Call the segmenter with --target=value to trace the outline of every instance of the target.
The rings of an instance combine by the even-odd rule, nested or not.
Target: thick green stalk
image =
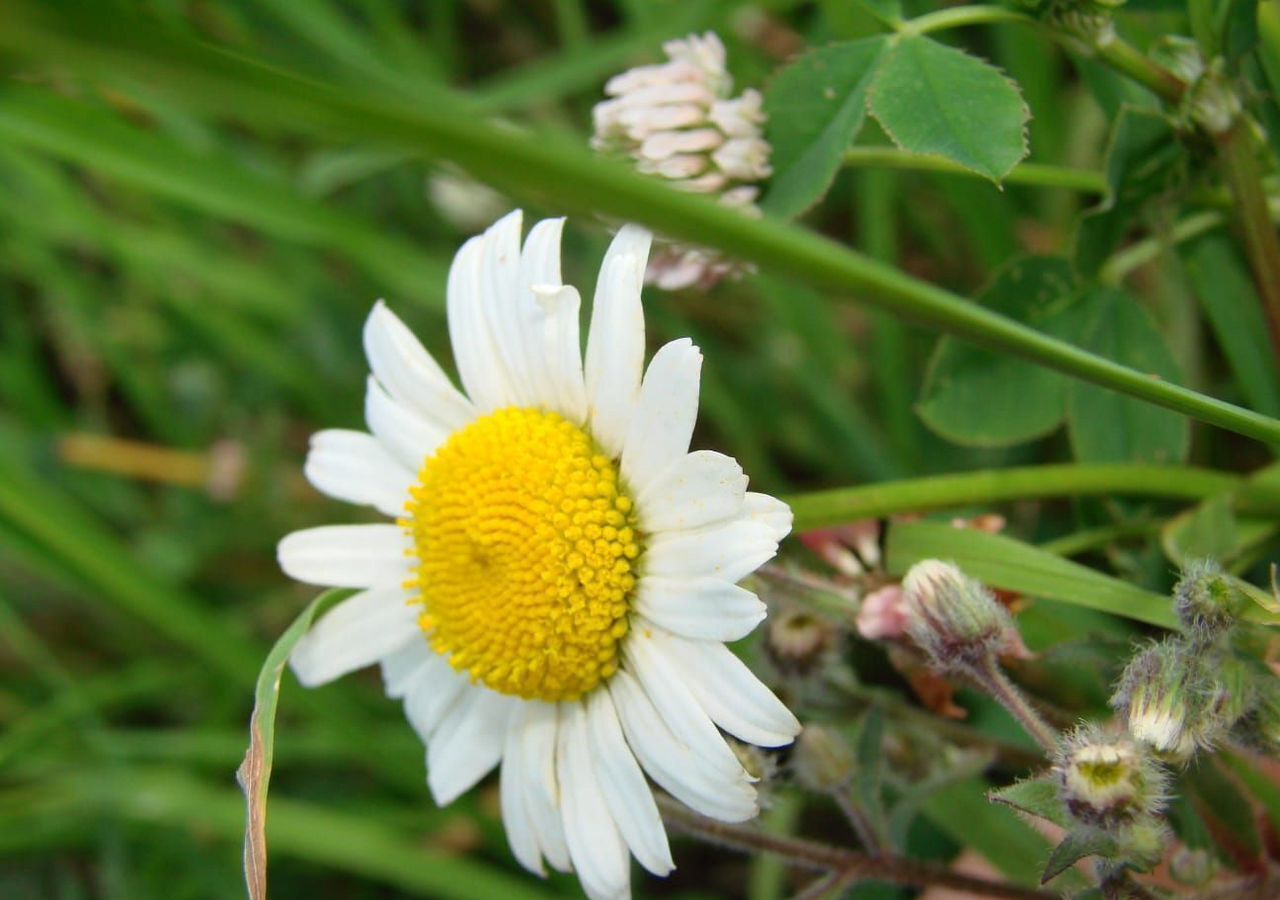
[[[1120,464],[1050,465],[989,470],[914,479],[795,495],[786,498],[794,511],[796,531],[833,526],[853,521],[907,512],[1061,496],[1145,496],[1196,501],[1231,489],[1243,483],[1237,477],[1208,469]],[[1280,495],[1264,494],[1262,486],[1256,486],[1247,501],[1252,505],[1268,503],[1280,508]]]
[[[487,124],[466,101],[440,91],[415,104],[318,85],[154,27],[113,5],[80,3],[39,4],[24,0],[11,0],[0,7],[0,46],[11,53],[113,78],[135,78],[197,106],[263,124],[417,150],[457,161],[478,177],[519,195],[562,209],[640,222],[676,238],[712,247],[840,296],[857,298],[917,322],[1263,441],[1280,443],[1280,421],[1154,378],[1043,334],[798,227],[770,219],[752,220],[710,201],[671,189],[594,156],[578,142],[554,133],[529,134]]]
[[[1239,117],[1235,124],[1219,139],[1219,152],[1225,176],[1235,197],[1238,217],[1259,293],[1269,322],[1273,344],[1280,353],[1280,243],[1263,188],[1261,172],[1256,158],[1248,120]]]

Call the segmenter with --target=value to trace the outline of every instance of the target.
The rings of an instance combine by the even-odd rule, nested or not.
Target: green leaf
[[[969,529],[957,529],[946,523],[931,521],[893,523],[889,532],[887,545],[888,569],[892,574],[902,575],[917,561],[932,558],[952,560],[969,575],[992,587],[1098,610],[1167,628],[1176,628],[1177,620],[1167,598],[1008,537]]]
[[[250,742],[244,760],[237,772],[237,780],[245,793],[246,809],[244,848],[244,870],[250,900],[265,900],[267,893],[266,803],[273,759],[275,738],[274,729],[282,673],[292,651],[318,616],[352,595],[354,591],[334,589],[324,592],[313,600],[277,641],[268,654],[259,673],[255,690],[255,703],[250,722]]]
[[[1010,446],[1050,433],[1060,425],[1065,414],[1066,379],[1058,373],[947,336],[938,343],[928,367],[916,412],[930,429],[954,443],[986,447]],[[1038,328],[1077,290],[1070,264],[1065,259],[1029,257],[1008,264],[978,299],[984,306]]]
[[[1119,246],[1148,200],[1171,189],[1180,182],[1186,155],[1165,117],[1150,110],[1124,107],[1117,118],[1107,155],[1106,174],[1108,190],[1104,201],[1081,216],[1076,237],[1075,260],[1080,273],[1089,276],[1096,274],[1106,260]]]
[[[1184,460],[1189,450],[1190,433],[1187,421],[1179,416],[1132,401],[1104,388],[1072,382],[1067,389],[1067,416],[1072,447],[1078,460],[1088,462],[1146,462],[1169,464]],[[1147,373],[1152,377],[1178,384],[1182,379],[1176,360],[1150,314],[1128,295],[1110,288],[1096,288],[1085,295],[1079,308],[1070,313],[1080,331],[1077,343],[1095,353]]]
[[[1047,842],[1029,824],[1010,811],[986,802],[984,795],[989,785],[980,778],[970,778],[941,788],[923,802],[923,810],[930,820],[964,847],[971,847],[993,864],[996,868],[1017,883],[1034,885],[1039,879],[1039,867],[1037,861],[1044,858]]]
[[[988,799],[992,802],[1006,805],[1029,815],[1044,819],[1068,829],[1073,823],[1060,798],[1059,789],[1055,780],[1050,775],[1041,775],[1019,781],[1005,787],[993,790],[988,793]]]
[[[1272,415],[1280,413],[1280,372],[1268,337],[1269,331],[1253,281],[1243,261],[1229,239],[1222,234],[1209,234],[1181,245],[1180,254],[1193,287],[1244,397],[1253,408]]]
[[[1059,875],[1079,860],[1092,855],[1113,856],[1117,849],[1116,839],[1107,833],[1096,829],[1078,829],[1069,832],[1061,843],[1054,848],[1046,864],[1041,882],[1046,883]]]
[[[1258,12],[1259,0],[1228,0],[1221,14],[1224,18],[1221,39],[1223,56],[1227,64],[1228,71],[1234,72],[1238,71],[1241,60],[1256,47],[1259,37]]]
[[[774,172],[762,206],[766,212],[785,219],[801,214],[826,193],[842,164],[845,151],[853,143],[865,120],[867,90],[886,45],[886,38],[876,37],[834,45],[804,54],[779,72],[766,89],[764,103],[768,117],[767,134],[773,148],[771,160]]]
[[[1025,126],[1030,114],[1016,84],[986,62],[921,35],[901,37],[880,66],[870,91],[869,109],[896,144],[905,151],[920,154],[938,154],[998,182],[1028,154]]]

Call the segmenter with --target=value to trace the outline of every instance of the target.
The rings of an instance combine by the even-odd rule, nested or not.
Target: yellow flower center
[[[409,587],[417,589],[424,611],[419,621],[434,650],[447,657],[452,666],[498,692],[547,701],[573,699],[590,691],[617,671],[619,642],[628,630],[629,601],[642,544],[634,524],[633,503],[623,490],[615,464],[599,451],[587,433],[559,415],[534,409],[506,408],[479,419],[452,435],[421,470],[403,524],[414,537],[418,567]]]

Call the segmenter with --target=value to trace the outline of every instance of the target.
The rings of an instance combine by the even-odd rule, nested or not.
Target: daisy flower
[[[314,436],[304,472],[317,489],[339,499],[374,507],[396,520],[386,524],[324,526],[295,532],[279,543],[279,561],[286,574],[309,584],[359,589],[317,623],[297,646],[290,662],[301,683],[313,687],[378,661],[389,696],[403,700],[407,717],[426,745],[427,783],[438,804],[448,804],[500,765],[501,813],[513,854],[526,869],[575,871],[590,898],[628,897],[630,855],[658,876],[675,865],[647,777],[694,810],[724,821],[744,821],[758,813],[755,788],[721,731],[762,747],[788,744],[799,731],[798,721],[723,643],[744,637],[766,616],[762,602],[736,583],[772,557],[791,524],[790,508],[772,497],[747,491],[747,478],[735,460],[714,451],[688,451],[698,404],[700,351],[686,338],[662,346],[642,375],[645,350],[641,290],[651,236],[633,225],[621,229],[606,254],[598,278],[585,357],[579,351],[579,292],[560,281],[559,246],[563,219],[541,221],[521,244],[521,214],[515,211],[464,245],[452,264],[447,289],[448,321],[462,392],[386,305],[376,304],[363,332],[370,367],[365,412],[370,433],[329,429]]]

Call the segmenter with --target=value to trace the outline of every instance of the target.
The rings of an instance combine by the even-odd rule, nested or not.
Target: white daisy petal
[[[278,561],[283,571],[296,580],[309,584],[328,587],[369,588],[399,585],[409,576],[413,562],[408,553],[412,545],[404,531],[395,525],[384,524],[345,526],[324,526],[293,532],[282,539],[277,548]]]
[[[718,642],[690,641],[674,636],[661,635],[655,641],[670,664],[684,675],[684,680],[701,705],[720,728],[747,742],[768,747],[788,745],[802,729],[798,720],[728,647]]]
[[[752,592],[734,584],[715,578],[682,579],[647,576],[640,580],[634,602],[635,611],[667,631],[687,638],[710,641],[734,641],[746,636],[766,617],[767,608]]]
[[[495,767],[500,760],[510,713],[516,698],[477,688],[451,707],[432,736],[427,751],[428,785],[437,804],[444,807],[477,783]]]
[[[624,659],[641,684],[642,688],[671,730],[682,743],[727,777],[737,777],[744,771],[740,763],[706,712],[680,677],[679,670],[672,666],[658,648],[655,639],[657,628],[637,623],[628,635],[624,647]]]
[[[442,427],[431,423],[406,406],[393,399],[374,377],[370,376],[367,383],[365,410],[366,422],[380,443],[405,467],[416,473],[426,460],[448,437],[448,432]]]
[[[516,209],[488,228],[483,237],[483,254],[480,260],[480,301],[486,326],[492,337],[506,376],[508,405],[532,406],[537,403],[531,380],[531,357],[542,355],[542,349],[527,327],[529,313],[533,303],[528,291],[520,282],[522,212]]]
[[[420,673],[433,657],[437,655],[429,647],[424,634],[421,640],[409,642],[381,660],[381,668],[385,692],[388,697],[395,699],[404,698]]]
[[[527,870],[541,876],[545,875],[535,824],[531,819],[524,797],[525,785],[530,776],[525,767],[524,743],[522,739],[523,709],[516,707],[512,712],[505,739],[500,772],[500,805],[502,818],[509,845],[517,861]]]
[[[565,833],[571,860],[585,891],[592,900],[618,900],[629,897],[629,856],[627,847],[607,807],[596,776],[594,760],[588,744],[586,712],[581,702],[561,703],[561,722],[557,748],[557,760]]]
[[[372,506],[390,516],[402,516],[414,477],[413,473],[390,455],[379,440],[367,433],[342,429],[328,429],[313,434],[303,472],[311,484],[327,495],[351,503]]]
[[[555,287],[544,285],[533,287],[534,296],[543,314],[546,378],[550,387],[541,402],[544,406],[560,413],[576,424],[583,425],[587,416],[587,400],[579,335],[579,320],[580,298],[577,290],[570,286]]]
[[[753,818],[758,812],[755,789],[749,785],[745,771],[736,776],[728,776],[689,750],[670,730],[636,679],[628,672],[619,670],[609,682],[608,687],[628,742],[647,774],[659,785],[694,810],[722,821],[739,822]]]
[[[506,372],[485,314],[481,264],[484,254],[484,236],[479,236],[467,241],[455,257],[448,277],[447,298],[448,324],[453,351],[460,378],[471,401],[482,414],[510,405],[511,397]]]
[[[559,724],[558,704],[533,701],[522,704],[521,742],[523,746],[525,780],[523,785],[525,802],[542,854],[553,868],[563,872],[570,872],[572,867],[565,835],[556,767],[557,739]]]
[[[747,518],[769,530],[774,540],[779,542],[790,533],[793,522],[793,515],[789,506],[783,501],[762,493],[748,492],[745,497],[745,513]]]
[[[622,457],[622,474],[637,493],[641,493],[663,473],[687,455],[697,414],[701,353],[687,337],[670,342],[658,350],[648,367],[627,430]]]
[[[651,539],[645,555],[646,574],[683,578],[714,577],[732,583],[737,582],[773,557],[777,551],[776,530],[767,525],[740,518],[728,522],[693,531],[659,533]]]
[[[723,454],[708,450],[700,450],[686,455],[649,482],[644,489],[637,491],[636,504],[641,528],[647,533],[693,529],[736,516],[742,510],[748,481],[737,461]]]
[[[517,286],[510,323],[516,330],[520,356],[519,365],[510,367],[528,404],[560,412],[559,388],[553,371],[557,353],[551,342],[557,337],[548,319],[548,310],[538,292],[561,289],[560,262],[560,240],[564,218],[543,220],[533,225],[520,253]],[[581,350],[575,347],[579,370],[581,366]]]
[[[325,614],[295,646],[289,661],[300,683],[307,687],[314,687],[356,670],[373,664],[411,642],[421,640],[421,630],[416,623],[421,609],[409,601],[409,596],[399,586],[364,591],[353,595]]]
[[[450,430],[464,426],[476,417],[476,409],[452,384],[437,362],[399,318],[388,308],[384,301],[378,300],[366,321],[363,334],[365,351],[374,375],[393,398],[412,409],[429,421]]]
[[[428,742],[454,705],[482,689],[472,686],[466,675],[456,672],[442,656],[430,650],[430,656],[405,687],[405,715],[423,742]]]
[[[652,235],[643,229],[629,225],[623,227],[614,238],[601,266],[593,306],[585,359],[584,372],[592,432],[598,443],[612,456],[617,457],[622,450],[633,405],[640,387],[644,353],[644,321],[640,295]]]
[[[675,868],[664,827],[651,791],[642,772],[624,738],[612,700],[606,691],[597,690],[586,699],[588,733],[597,778],[607,806],[622,836],[641,865],[654,874],[664,876]]]

